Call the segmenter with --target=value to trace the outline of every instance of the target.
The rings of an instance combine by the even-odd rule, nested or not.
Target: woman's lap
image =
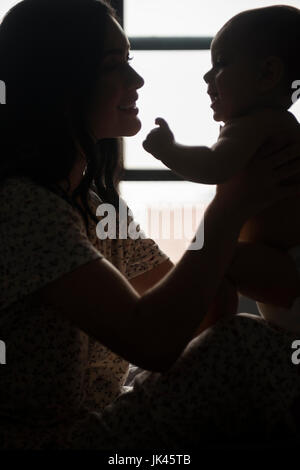
[[[73,446],[81,448],[134,449],[177,448],[231,442],[267,439],[281,439],[297,432],[291,411],[293,403],[300,394],[300,375],[297,366],[293,365],[291,359],[292,350],[291,345],[292,337],[267,326],[263,320],[251,315],[241,314],[225,320],[204,332],[190,343],[171,369],[163,374],[144,371],[135,378],[133,389],[123,394],[101,414],[96,414],[90,417],[83,426],[78,428],[73,438]]]

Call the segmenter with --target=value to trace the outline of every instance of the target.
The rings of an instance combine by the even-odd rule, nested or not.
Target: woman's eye
[[[108,71],[117,68],[121,67],[128,64],[128,62],[132,60],[134,58],[129,56],[125,59],[127,60],[124,63],[124,59],[113,59],[103,64],[103,68]]]
[[[102,69],[104,72],[108,72],[112,71],[117,70],[126,66],[128,66],[129,62],[134,58],[128,54],[127,56],[123,56],[123,58],[121,55],[106,57],[102,64]]]

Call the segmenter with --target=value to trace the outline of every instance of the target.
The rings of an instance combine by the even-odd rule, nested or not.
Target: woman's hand
[[[152,154],[155,158],[159,159],[163,158],[164,155],[168,155],[172,149],[173,144],[174,146],[174,136],[165,120],[161,118],[156,118],[155,122],[159,127],[152,129],[148,135],[143,143],[143,146],[146,151]]]
[[[224,207],[231,210],[242,211],[246,220],[282,199],[300,194],[300,187],[299,178],[296,180],[288,179],[296,175],[300,176],[300,142],[296,144],[290,145],[274,153],[262,155],[262,152],[257,153],[243,170],[226,182],[217,186],[215,199],[222,203]]]

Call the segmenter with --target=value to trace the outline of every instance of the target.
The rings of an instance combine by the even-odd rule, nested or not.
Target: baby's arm
[[[286,251],[277,249],[260,243],[243,242],[239,242],[236,250],[236,254],[227,274],[229,278],[233,280],[236,285],[239,292],[244,295],[256,301],[281,307],[290,308],[296,298],[300,296],[300,278],[294,261]]]
[[[243,168],[248,161],[255,153],[262,144],[264,138],[259,126],[253,116],[247,116],[228,122],[221,130],[218,140],[211,148],[204,146],[187,146],[181,145],[175,142],[173,134],[164,120],[158,117],[155,122],[160,126],[151,131],[143,143],[144,149],[160,160],[171,169],[188,180],[205,184],[219,184],[227,180]]]

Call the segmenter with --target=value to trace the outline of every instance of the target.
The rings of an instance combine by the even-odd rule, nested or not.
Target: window
[[[170,213],[184,207],[196,207],[201,210],[196,212],[199,217],[214,196],[216,187],[181,181],[159,161],[143,150],[142,142],[149,131],[155,126],[154,119],[158,116],[165,117],[179,142],[191,145],[211,145],[217,138],[220,125],[213,120],[203,75],[210,67],[209,45],[212,38],[221,26],[234,15],[243,10],[277,4],[282,4],[282,1],[252,0],[210,0],[206,2],[197,0],[118,0],[113,2],[122,17],[123,25],[132,45],[133,67],[145,78],[145,86],[139,90],[139,115],[142,122],[142,129],[137,136],[124,139],[125,163],[126,170],[125,179],[121,184],[121,193],[146,231],[149,227],[147,216],[152,211],[156,212],[159,207],[170,207]],[[162,213],[160,237],[149,233],[175,262],[180,258],[188,244],[188,239],[176,240],[171,236],[169,240],[162,238],[163,224]],[[300,119],[300,102],[291,109]],[[292,6],[300,7],[300,0],[286,2]],[[197,216],[192,225],[199,222]]]
[[[193,37],[214,36],[224,23],[234,15],[244,10],[273,5],[286,4],[300,8],[299,0],[292,0],[284,2],[276,0],[227,0],[226,1],[218,0],[124,0],[124,27],[128,35],[132,37],[149,37],[153,36],[166,37],[185,37],[189,36]]]
[[[5,14],[15,5],[21,1],[19,0],[1,0],[0,9],[0,22],[1,22]]]

